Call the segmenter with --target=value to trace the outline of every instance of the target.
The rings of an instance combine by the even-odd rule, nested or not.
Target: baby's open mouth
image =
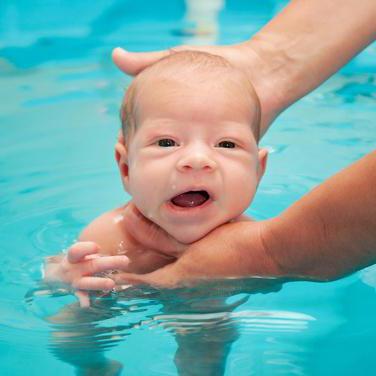
[[[189,191],[176,196],[170,200],[175,205],[179,207],[185,207],[190,208],[197,207],[204,204],[210,197],[210,196],[207,191],[202,190],[200,191]]]

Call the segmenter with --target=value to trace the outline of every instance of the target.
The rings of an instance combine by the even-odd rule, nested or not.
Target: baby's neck
[[[227,223],[231,223],[249,221],[254,221],[252,218],[244,214],[242,214],[232,219],[227,222],[222,224],[223,225]],[[205,237],[206,235],[192,241],[188,243],[182,243],[185,244],[187,246],[196,242]],[[173,234],[168,233],[168,235],[172,238],[177,242],[179,242],[179,240],[174,237]],[[214,227],[210,232],[216,229]],[[182,251],[181,253],[183,253]]]

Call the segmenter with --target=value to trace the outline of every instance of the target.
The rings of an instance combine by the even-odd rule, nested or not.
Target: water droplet
[[[116,224],[120,222],[124,219],[124,216],[121,214],[117,215],[114,219],[114,223],[116,223]]]

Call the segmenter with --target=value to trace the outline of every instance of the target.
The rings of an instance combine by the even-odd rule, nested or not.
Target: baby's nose
[[[191,152],[181,158],[178,162],[177,166],[178,170],[182,172],[186,172],[192,170],[197,170],[195,171],[201,170],[209,172],[215,170],[217,166],[216,163],[208,154],[200,152]]]

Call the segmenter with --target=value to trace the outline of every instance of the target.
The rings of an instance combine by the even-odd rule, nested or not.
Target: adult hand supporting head
[[[273,96],[270,89],[272,85],[268,78],[273,79],[272,76],[264,76],[262,72],[266,69],[261,70],[260,66],[266,67],[268,62],[263,60],[262,56],[253,50],[252,44],[248,42],[226,46],[192,46],[184,45],[175,47],[167,50],[148,52],[130,52],[118,47],[113,50],[112,57],[114,62],[120,70],[130,75],[136,75],[144,69],[162,58],[179,51],[190,50],[201,51],[221,56],[228,60],[232,64],[236,67],[246,72],[255,89],[260,101],[262,115],[260,129],[263,135],[270,124],[279,113],[279,97],[280,93],[273,91]]]
[[[376,4],[375,0],[364,0],[360,7],[357,0],[317,0],[305,1],[293,0],[276,16],[249,40],[242,43],[228,46],[181,46],[165,51],[132,53],[116,48],[113,52],[113,59],[116,65],[127,74],[135,75],[154,62],[175,51],[193,49],[223,56],[235,66],[245,71],[253,85],[260,100],[262,114],[261,118],[260,135],[264,134],[276,116],[293,103],[314,89],[334,73],[355,55],[375,40],[376,34]]]
[[[316,0],[306,1],[292,0],[287,7],[249,41],[233,46],[214,46],[202,47],[182,46],[175,49],[196,49],[223,56],[236,66],[245,70],[253,84],[260,99],[262,114],[261,135],[265,133],[272,120],[287,107],[315,88],[375,39],[376,33],[376,1],[366,0],[359,6],[357,0]],[[357,174],[355,170],[351,170],[330,182],[288,211],[288,219],[280,232],[285,239],[296,241],[285,247],[286,258],[297,267],[287,269],[291,276],[291,270],[311,276],[324,275],[331,279],[374,261],[375,238],[371,238],[369,228],[374,228],[369,208],[375,208],[374,195],[369,195],[370,189],[369,175],[374,167],[370,165],[366,173]],[[241,255],[244,250],[251,252],[251,259],[255,264],[246,263],[250,274],[276,274],[284,272],[262,246],[262,228],[268,228],[269,221],[254,223],[227,224],[217,229],[200,241],[190,246],[178,261],[158,271],[141,276],[127,276],[131,280],[165,286],[196,278],[234,275],[243,261]],[[133,75],[174,50],[145,53],[133,53],[115,49],[113,55],[115,63],[125,72]],[[352,183],[361,181],[362,176],[368,179],[363,185],[363,195],[353,189]],[[248,245],[244,248],[240,235],[248,227]],[[365,245],[344,252],[342,247],[360,243]],[[339,256],[343,261],[340,266],[335,262]],[[341,200],[337,199],[340,186],[342,190]],[[328,210],[329,196],[334,202]],[[325,274],[320,271],[324,265],[327,270]],[[328,234],[334,234],[336,239],[328,238]],[[345,213],[357,213],[351,218]],[[335,212],[335,218],[329,218]],[[300,228],[305,228],[304,235]],[[306,210],[307,204],[311,210]],[[261,267],[262,259],[265,264]]]

